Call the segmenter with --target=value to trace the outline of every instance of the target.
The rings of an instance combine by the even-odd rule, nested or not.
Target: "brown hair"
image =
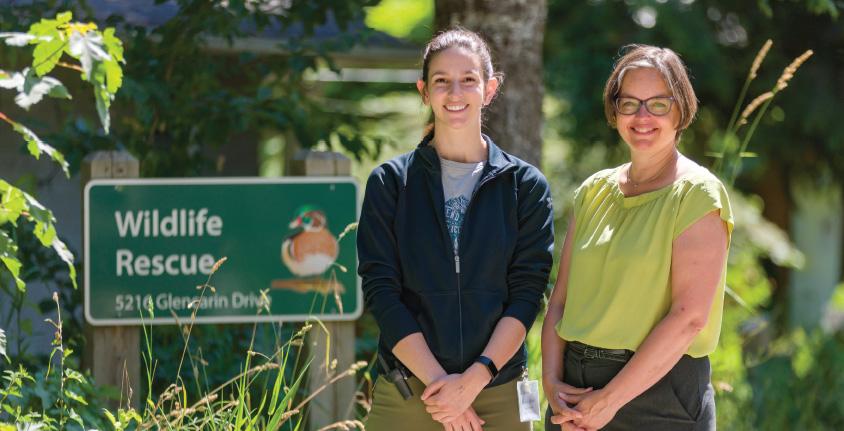
[[[427,86],[430,62],[435,55],[450,48],[459,47],[477,55],[480,61],[483,74],[483,80],[495,79],[499,81],[500,85],[503,81],[503,74],[499,72],[495,72],[492,63],[489,47],[482,37],[476,33],[458,26],[454,26],[437,34],[424,48],[422,58],[422,74],[421,79]],[[432,133],[434,128],[432,123],[426,127],[424,135],[428,135]]]
[[[685,65],[676,53],[670,49],[646,45],[629,45],[622,48],[623,55],[615,64],[612,72],[605,85],[603,96],[605,116],[610,126],[616,127],[615,99],[619,94],[624,76],[627,71],[638,68],[653,68],[659,72],[669,88],[680,113],[680,118],[678,126],[678,135],[692,123],[697,111],[697,99],[687,73]]]

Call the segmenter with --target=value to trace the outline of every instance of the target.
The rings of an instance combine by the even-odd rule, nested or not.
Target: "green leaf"
[[[268,423],[266,429],[277,429],[286,410],[286,407],[291,399],[295,396],[304,377],[307,373],[307,369],[309,368],[311,361],[309,360],[305,365],[300,372],[300,374],[294,383],[285,394],[279,405],[280,407],[275,412]]]
[[[104,132],[108,135],[110,128],[110,122],[109,109],[111,101],[111,97],[106,90],[95,89],[96,107]]]
[[[98,63],[93,72],[91,81],[93,88],[96,103],[96,107],[101,123],[106,134],[109,134],[110,124],[109,108],[114,96],[109,90],[106,81],[107,72],[105,63]],[[121,84],[122,82],[122,71],[121,73]]]
[[[0,180],[0,226],[8,222],[16,226],[17,221],[21,214],[27,207],[24,192],[16,187],[12,186],[3,180]]]
[[[279,393],[281,392],[282,384],[284,377],[284,373],[283,368],[278,370],[276,379],[274,385],[272,389],[272,393],[270,403],[268,407],[268,414],[273,415],[276,409],[278,398]]]
[[[36,44],[33,54],[33,68],[38,77],[50,72],[55,67],[66,47],[66,42],[62,32],[59,27],[69,22],[72,18],[72,14],[68,12],[57,14],[56,19],[42,19],[37,23],[30,26],[28,33],[33,36],[39,36],[29,42]]]
[[[69,368],[65,370],[65,378],[69,381],[74,381],[84,385],[86,384],[86,380],[83,374],[78,371]]]
[[[109,93],[115,94],[123,84],[123,68],[119,65],[126,62],[123,58],[123,43],[114,34],[114,28],[110,27],[103,31],[103,44],[111,59],[104,61],[106,72],[106,80]]]
[[[82,429],[85,429],[84,421],[83,420],[80,416],[74,409],[70,409],[69,414],[69,418],[75,422],[79,424]]]
[[[74,289],[78,289],[76,271],[74,263],[74,256],[69,250],[66,244],[61,241],[58,237],[55,237],[52,242],[52,246],[62,261],[64,261],[68,267],[69,274]]]
[[[136,421],[136,425],[142,423],[143,421],[142,417],[134,409],[126,410],[121,409],[117,411],[120,418],[121,423],[125,424],[127,428],[130,426],[132,421]]]
[[[26,202],[30,218],[37,223],[48,224],[54,224],[55,219],[51,211],[43,205],[31,195],[23,191]],[[49,246],[49,244],[45,244],[45,246]]]
[[[62,22],[59,21],[57,15],[57,19],[51,19],[43,18],[38,22],[31,25],[27,33],[34,36],[43,36],[52,37],[57,35],[60,33],[58,27],[64,23],[69,22],[69,20]]]
[[[36,225],[34,231],[36,236],[44,247],[50,247],[56,235],[55,223],[55,219],[51,211],[45,208],[38,202],[28,194],[25,195],[29,204],[29,212],[30,216],[34,221]]]
[[[105,415],[110,422],[113,427],[117,430],[122,430],[123,428],[119,421],[117,420],[111,412],[106,409],[102,409]]]
[[[67,388],[64,392],[65,396],[72,400],[73,400],[83,405],[87,405],[89,403],[82,396],[68,389]]]
[[[47,247],[52,246],[52,243],[56,237],[56,230],[54,224],[36,223],[35,233],[37,237],[43,246]]]
[[[108,92],[112,94],[112,95],[116,93],[122,85],[123,79],[123,75],[122,68],[117,61],[111,60],[103,62],[105,68],[107,87]]]
[[[9,271],[14,279],[17,287],[19,291],[24,292],[25,290],[25,283],[19,276],[22,265],[17,256],[17,245],[8,235],[5,231],[0,230],[0,259]]]
[[[52,212],[45,207],[32,196],[10,185],[4,181],[0,180],[0,190],[3,194],[0,203],[0,221],[4,217],[10,219],[16,214],[15,221],[25,209],[29,214],[28,218],[35,223],[35,234],[44,247],[51,247],[68,266],[69,276],[75,289],[77,288],[76,272],[73,255],[65,244],[57,236],[55,225],[55,218]],[[25,284],[19,277],[21,264],[17,257],[17,246],[5,232],[0,229],[0,257],[12,274],[18,287],[22,292],[25,288]],[[19,202],[22,196],[23,203]]]
[[[742,158],[753,158],[758,157],[758,154],[754,152],[742,152],[738,155]]]
[[[72,12],[68,11],[65,12],[57,14],[56,19],[56,21],[60,24],[65,24],[71,21],[72,19]]]
[[[125,62],[123,54],[124,52],[122,41],[115,36],[115,30],[112,26],[104,30],[102,34],[103,36],[103,43],[107,52],[111,57],[115,61],[123,63]]]
[[[19,93],[15,98],[16,104],[27,111],[33,105],[41,101],[45,95],[56,98],[70,99],[71,97],[66,87],[59,81],[52,77],[46,76],[40,78],[28,68],[23,71],[25,78],[22,87],[19,87]]]
[[[14,130],[20,134],[27,143],[27,147],[30,153],[37,159],[39,159],[41,153],[47,153],[62,169],[67,177],[69,178],[69,166],[65,159],[63,154],[51,146],[45,143],[36,135],[30,130],[21,124],[16,122],[12,122]]]
[[[58,62],[65,48],[66,42],[57,35],[48,41],[42,41],[37,44],[33,52],[33,57],[32,66],[38,76],[42,76],[53,70]]]

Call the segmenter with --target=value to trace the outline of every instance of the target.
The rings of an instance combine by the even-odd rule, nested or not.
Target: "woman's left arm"
[[[554,238],[553,231],[553,210],[549,187],[546,179],[536,168],[526,169],[518,185],[518,236],[507,276],[508,296],[502,315],[481,355],[489,357],[499,370],[511,359],[521,346],[540,309],[543,295],[547,287],[553,259]],[[460,413],[473,402],[477,395],[491,380],[490,372],[484,365],[476,362],[460,374],[447,375],[428,385],[421,397],[435,420],[439,417],[449,417]],[[490,252],[495,252],[495,247],[490,247]]]
[[[598,429],[609,423],[619,409],[656,383],[672,369],[690,346],[696,335],[705,327],[719,282],[725,267],[728,250],[728,228],[719,215],[719,211],[715,210],[704,216],[679,235],[673,242],[671,269],[672,305],[667,315],[656,325],[628,363],[603,389],[580,395],[563,395],[565,401],[577,404],[576,408],[584,417],[574,423],[588,429]]]

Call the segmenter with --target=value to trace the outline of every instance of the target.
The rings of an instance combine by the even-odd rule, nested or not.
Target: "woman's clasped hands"
[[[557,381],[555,382],[546,382],[550,389],[547,393],[556,395],[549,399],[550,406],[552,411],[551,422],[561,426],[563,431],[591,431],[600,429],[609,423],[618,411],[619,407],[609,400],[604,390],[593,390],[593,388],[579,388]]]

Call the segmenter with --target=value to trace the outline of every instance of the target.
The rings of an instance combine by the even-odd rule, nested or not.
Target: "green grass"
[[[237,374],[217,387],[208,388],[199,381],[204,372],[194,372],[191,382],[182,377],[183,368],[189,366],[195,370],[202,371],[206,364],[191,348],[191,336],[199,307],[194,307],[190,319],[179,324],[184,343],[180,360],[171,384],[158,394],[153,393],[153,377],[159,364],[154,351],[152,328],[144,324],[142,354],[147,394],[140,409],[133,408],[127,400],[121,400],[118,408],[107,407],[110,401],[98,395],[101,391],[83,374],[65,365],[73,352],[64,345],[61,313],[55,322],[48,320],[56,328],[53,352],[44,373],[40,372],[33,376],[21,366],[4,371],[4,383],[0,390],[0,431],[12,431],[28,424],[37,426],[39,431],[90,430],[140,431],[145,430],[227,430],[285,430],[292,431],[303,429],[307,422],[309,403],[323,391],[342,379],[354,378],[368,363],[360,360],[345,369],[332,367],[322,385],[311,391],[305,383],[311,363],[337,364],[331,357],[314,358],[307,346],[323,337],[323,343],[331,344],[329,332],[322,322],[313,320],[297,325],[295,332],[269,355],[254,351],[257,322],[253,327],[250,343]],[[220,259],[201,288],[200,297],[216,294],[210,280],[226,259]],[[363,429],[362,422],[355,420],[346,420],[328,426],[346,429]],[[323,308],[331,296],[325,294],[321,304],[315,300],[313,311]],[[268,311],[266,306],[256,311],[260,314]],[[280,341],[280,323],[276,333]],[[54,301],[59,305],[58,296],[54,294]],[[149,319],[153,317],[151,310],[147,310]]]

